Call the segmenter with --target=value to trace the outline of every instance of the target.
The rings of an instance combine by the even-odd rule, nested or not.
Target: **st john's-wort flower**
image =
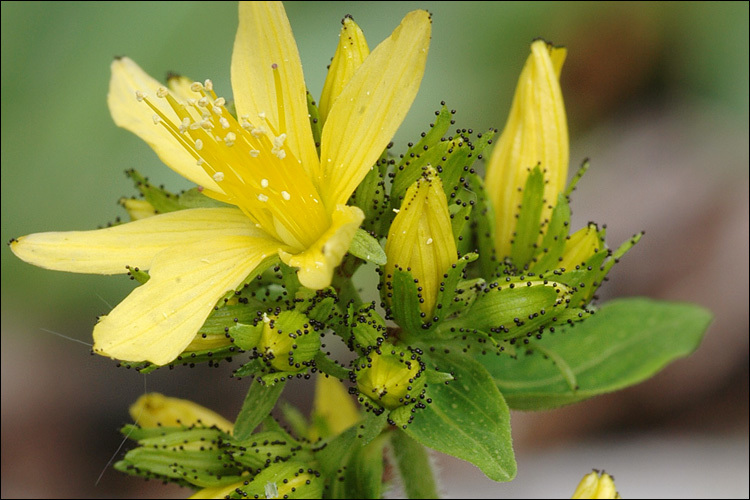
[[[239,7],[239,25],[230,66],[236,117],[227,108],[227,101],[216,94],[209,79],[200,84],[181,77],[171,78],[167,88],[149,76],[128,57],[113,61],[108,101],[115,122],[147,141],[166,165],[203,188],[203,194],[228,204],[225,208],[195,208],[153,216],[101,230],[34,234],[11,241],[11,249],[18,257],[40,267],[75,272],[106,274],[127,273],[126,265],[150,271],[150,279],[99,321],[94,330],[94,352],[126,361],[148,361],[162,366],[174,360],[188,345],[219,299],[276,255],[297,270],[300,283],[316,290],[330,285],[333,269],[339,264],[364,216],[360,210],[345,203],[381,154],[405,116],[417,92],[423,74],[430,38],[431,22],[427,11],[409,12],[394,32],[359,63],[330,75],[334,80],[326,97],[326,113],[318,155],[309,118],[306,91],[299,54],[283,6],[277,2],[245,2]]]

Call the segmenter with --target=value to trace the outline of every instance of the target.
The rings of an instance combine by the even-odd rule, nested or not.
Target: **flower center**
[[[295,249],[304,249],[311,245],[330,226],[330,219],[312,182],[294,154],[285,144],[286,138],[282,98],[278,101],[280,121],[278,129],[270,123],[263,112],[254,117],[243,115],[237,119],[226,109],[226,99],[215,94],[211,79],[202,84],[194,81],[189,90],[197,95],[181,102],[165,87],[157,89],[157,98],[166,100],[176,117],[170,117],[143,92],[136,92],[137,101],[146,102],[154,112],[154,123],[165,127],[222,189],[223,194],[208,190],[203,192],[211,197],[237,206],[259,227]],[[279,86],[278,66],[273,64],[275,83]]]

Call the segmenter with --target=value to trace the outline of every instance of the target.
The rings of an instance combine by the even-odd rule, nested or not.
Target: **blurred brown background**
[[[647,236],[616,266],[600,297],[637,295],[696,302],[712,310],[716,318],[701,348],[690,358],[676,362],[648,383],[557,411],[513,416],[514,441],[519,461],[519,477],[510,484],[492,483],[468,465],[440,456],[445,494],[455,497],[570,496],[579,478],[594,466],[613,473],[624,497],[748,497],[748,4],[743,2],[570,3],[414,2],[293,2],[286,4],[312,94],[319,95],[327,63],[336,46],[340,17],[352,13],[374,48],[410,9],[425,8],[433,13],[433,38],[424,83],[410,114],[395,139],[397,151],[426,128],[441,100],[458,110],[456,125],[477,130],[503,126],[516,80],[532,39],[541,36],[570,49],[562,80],[571,132],[571,170],[586,156],[593,164],[574,194],[572,206],[577,227],[591,220],[608,224],[608,239],[615,244],[644,229]],[[2,2],[2,239],[40,231],[94,228],[122,214],[115,200],[134,191],[121,172],[132,166],[175,191],[188,185],[163,166],[144,143],[113,125],[105,103],[111,57],[127,54],[157,78],[172,69],[197,79],[210,78],[229,95],[229,62],[236,25],[235,3],[124,3]],[[106,312],[132,289],[127,278],[74,275],[40,270],[18,260],[6,249],[2,254],[2,497],[186,497],[190,491],[129,478],[109,469],[96,481],[121,442],[116,430],[128,420],[127,406],[146,390],[195,399],[233,419],[240,406],[248,382],[227,379],[231,366],[158,372],[145,378],[90,354],[87,346],[57,337],[48,330],[89,343],[96,315]]]

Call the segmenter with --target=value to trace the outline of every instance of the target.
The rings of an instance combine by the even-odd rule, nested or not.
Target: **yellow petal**
[[[543,41],[538,40],[532,43],[530,55],[522,71],[505,128],[493,151],[487,168],[486,187],[494,208],[496,224],[496,248],[500,259],[511,255],[511,243],[515,229],[517,211],[522,198],[522,190],[531,169],[540,163],[545,179],[544,197],[546,202],[542,212],[542,220],[549,219],[553,205],[566,183],[569,158],[567,123],[561,89],[559,83],[559,75],[565,56],[565,49],[551,47]]]
[[[433,312],[440,285],[447,270],[457,262],[457,249],[453,235],[449,211],[441,180],[432,168],[428,168],[421,178],[414,182],[407,191],[400,209],[390,228],[386,245],[386,254],[388,258],[386,266],[386,276],[392,276],[396,267],[410,271],[421,289],[420,309],[428,315]]]
[[[320,183],[321,192],[327,207],[345,203],[388,144],[407,113],[417,93],[424,71],[431,33],[431,19],[426,11],[413,11],[406,16],[388,39],[384,40],[364,61],[334,103],[324,126],[321,141],[321,165],[323,177]]]
[[[313,409],[313,424],[309,438],[313,442],[320,438],[338,434],[360,421],[360,414],[349,393],[340,380],[321,373],[317,376]]]
[[[364,218],[364,214],[359,208],[343,205],[338,205],[332,215],[332,223],[330,228],[314,243],[307,250],[295,255],[283,251],[279,252],[280,257],[287,265],[299,268],[298,277],[303,286],[313,289],[321,289],[330,285],[335,267],[339,265],[343,257],[348,250],[355,233]]]
[[[134,133],[152,147],[162,161],[173,170],[189,180],[208,189],[221,193],[222,191],[210,176],[196,163],[196,159],[161,125],[154,123],[154,112],[147,104],[136,99],[136,91],[144,92],[152,97],[151,101],[168,117],[176,116],[166,100],[155,98],[158,88],[165,86],[151,77],[129,58],[123,57],[113,61],[111,67],[112,74],[107,98],[110,111],[116,124]]]
[[[345,17],[342,22],[342,27],[339,37],[339,42],[335,53],[330,65],[320,98],[319,107],[320,119],[324,124],[333,103],[359,67],[370,53],[366,40],[362,31],[351,17]]]
[[[319,162],[308,117],[305,84],[299,55],[285,11],[281,2],[241,2],[239,8],[239,25],[233,51],[231,66],[231,80],[238,117],[248,116],[249,121],[259,126],[264,126],[258,120],[259,114],[263,112],[267,121],[275,130],[276,135],[287,133],[286,144],[311,176],[317,174]],[[279,84],[277,89],[274,72],[278,72]],[[279,69],[272,70],[274,63]]]
[[[149,281],[135,290],[96,325],[94,331],[94,352],[124,361],[149,361],[161,366],[173,361],[190,343],[219,299],[228,291],[237,287],[262,261],[276,253],[280,245],[274,240],[227,234],[191,244],[172,247],[160,253],[154,258]]]
[[[233,424],[217,413],[191,401],[177,398],[167,397],[158,393],[148,393],[141,396],[129,409],[130,416],[140,426],[146,428],[161,426],[169,427],[180,426],[191,426],[197,424],[201,424],[209,427],[214,426],[228,433],[233,433]]]
[[[256,236],[263,235],[240,210],[233,208],[206,208],[183,210],[159,215],[99,230],[37,233],[12,240],[9,247],[19,258],[31,264],[48,269],[82,273],[107,274],[123,274],[127,272],[126,265],[148,271],[155,256],[166,248],[207,241],[225,234]]]

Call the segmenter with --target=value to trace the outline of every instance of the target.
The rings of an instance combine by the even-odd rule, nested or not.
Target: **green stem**
[[[438,489],[433,470],[425,447],[410,437],[404,432],[396,428],[391,434],[391,443],[398,468],[407,497],[411,499],[424,498],[438,498]]]
[[[332,280],[332,284],[342,304],[347,304],[351,302],[358,308],[363,304],[363,302],[353,282],[352,277],[359,266],[363,261],[351,255],[347,255],[342,262],[340,266],[335,269]]]

